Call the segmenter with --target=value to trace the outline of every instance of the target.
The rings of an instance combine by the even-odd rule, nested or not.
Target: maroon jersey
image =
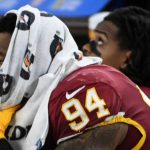
[[[141,87],[140,87],[143,92],[150,98],[150,88],[148,87],[143,86]]]
[[[129,126],[128,132],[126,137],[119,147],[116,149],[122,150],[133,149],[137,150],[141,149],[146,150],[150,149],[149,142],[150,144],[150,125],[149,121],[150,115],[150,101],[146,95],[132,82],[124,75],[115,69],[111,67],[104,65],[92,65],[77,70],[72,73],[65,78],[57,87],[53,92],[51,98],[49,106],[50,122],[50,128],[52,129],[53,139],[55,143],[59,143],[72,137],[82,134],[84,131],[94,127],[101,126],[121,122],[128,124]]]

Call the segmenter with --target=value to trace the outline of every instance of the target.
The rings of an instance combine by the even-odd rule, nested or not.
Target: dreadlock
[[[11,34],[13,33],[15,27],[17,16],[16,15],[12,13],[8,13],[8,14],[3,16],[2,14],[0,17],[0,32],[7,32]]]
[[[150,87],[150,12],[134,6],[130,6],[130,7],[121,8],[114,11],[104,18],[105,21],[110,21],[118,27],[119,29],[117,36],[119,41],[119,45],[122,50],[127,49],[131,50],[131,60],[125,69],[121,70],[121,71],[129,77],[134,82],[139,85],[148,86]]]

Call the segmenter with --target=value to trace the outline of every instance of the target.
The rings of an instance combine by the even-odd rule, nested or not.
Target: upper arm
[[[85,149],[88,150],[115,150],[118,145],[122,142],[126,135],[128,129],[128,125],[123,123],[115,123],[115,124],[104,126],[93,128],[95,129],[88,130],[82,134],[74,138],[68,140],[59,144],[56,149],[57,150],[78,150],[76,149],[81,150]]]
[[[101,83],[96,84],[88,85],[84,88],[83,88],[76,94],[71,98],[69,99],[66,98],[66,93],[70,93],[70,95],[79,89],[80,88],[77,88],[72,91],[67,91],[55,99],[51,100],[51,102],[49,106],[49,110],[50,116],[50,123],[52,127],[53,130],[52,135],[53,136],[55,140],[55,144],[59,144],[60,142],[64,141],[69,138],[79,134],[81,137],[80,133],[84,133],[87,129],[92,128],[99,125],[100,123],[104,122],[106,117],[117,115],[120,111],[121,102],[117,94],[113,88],[108,85]],[[102,128],[104,127],[99,127]]]

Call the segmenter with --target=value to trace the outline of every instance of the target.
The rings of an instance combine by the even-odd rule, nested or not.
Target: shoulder
[[[122,90],[123,91],[128,85],[134,86],[134,83],[127,78],[126,76],[116,69],[109,66],[103,65],[91,65],[84,67],[77,70],[68,75],[63,81],[59,83],[55,90],[54,89],[53,95],[59,95],[59,93],[61,93],[69,89],[70,91],[80,87],[84,85],[89,86],[87,85],[98,84],[104,84],[118,91],[118,92]]]
[[[140,87],[143,92],[150,98],[150,87],[142,86]]]
[[[130,110],[130,108],[135,104],[128,101],[135,99],[135,95],[139,101],[139,93],[137,92],[137,88],[134,88],[135,84],[126,77],[121,73],[113,68],[102,65],[98,66],[98,65],[88,66],[75,71],[65,78],[57,87],[53,92],[50,99],[49,106],[49,114],[53,114],[50,117],[50,121],[55,131],[54,136],[58,143],[71,137],[75,135],[79,134],[83,131],[86,131],[87,129],[95,127],[99,125],[106,125],[102,123],[107,119],[111,123],[116,123],[119,119],[124,117],[126,111]],[[114,118],[114,120],[110,121],[111,118]],[[57,121],[56,118],[60,118]]]

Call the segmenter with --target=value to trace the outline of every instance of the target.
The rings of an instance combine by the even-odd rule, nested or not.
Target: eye
[[[97,41],[97,45],[100,46],[103,44],[103,41]]]
[[[105,43],[104,42],[102,38],[98,38],[96,42],[97,44],[97,46],[101,46]]]

